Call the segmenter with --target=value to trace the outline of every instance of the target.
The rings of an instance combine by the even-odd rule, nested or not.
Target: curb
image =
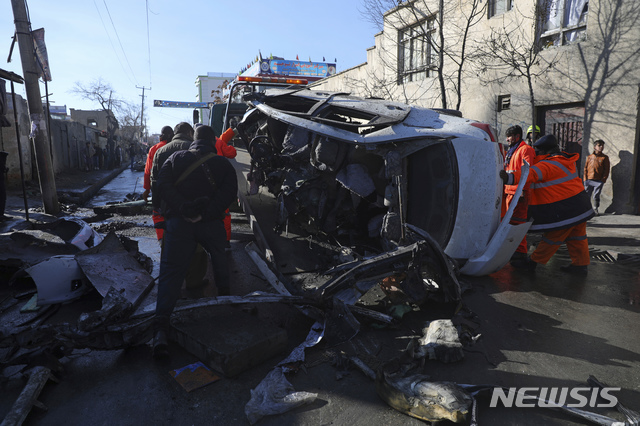
[[[113,171],[96,182],[81,192],[66,192],[71,195],[76,199],[76,203],[81,206],[90,200],[99,190],[116,177],[126,169],[130,167],[126,165],[113,170]],[[60,195],[66,191],[63,190],[58,190],[58,195]]]

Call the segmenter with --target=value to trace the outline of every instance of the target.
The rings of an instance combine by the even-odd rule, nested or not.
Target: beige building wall
[[[535,103],[536,122],[547,132],[558,132],[569,127],[563,120],[573,120],[571,129],[578,128],[571,149],[581,153],[581,168],[587,155],[592,151],[592,142],[597,139],[605,140],[605,152],[611,160],[612,171],[603,191],[600,211],[638,214],[640,183],[638,179],[638,148],[640,137],[638,102],[640,98],[640,46],[640,2],[619,0],[589,0],[586,35],[581,41],[571,44],[547,47],[541,51],[536,65],[531,69],[539,75],[532,79]],[[466,62],[463,68],[460,110],[465,117],[489,123],[496,129],[500,143],[504,140],[504,131],[515,123],[526,129],[531,123],[532,111],[527,80],[523,78],[504,78],[509,71],[482,70],[479,65],[482,61],[472,58],[493,31],[517,27],[524,47],[534,39],[534,0],[515,0],[513,9],[489,18],[485,7],[482,17],[469,33]],[[435,73],[417,82],[398,84],[398,28],[411,24],[411,19],[426,19],[438,13],[437,2],[417,0],[411,3],[424,10],[422,14],[402,8],[396,8],[387,12],[383,31],[375,35],[375,45],[367,51],[367,62],[313,84],[312,88],[327,90],[348,91],[355,95],[380,97],[432,108],[443,107],[439,86]],[[455,53],[461,44],[460,30],[473,0],[444,0],[445,51]],[[449,81],[447,85],[447,108],[455,108],[456,89]],[[445,58],[445,75],[454,75],[456,66]],[[499,109],[498,98],[509,96],[509,109]]]
[[[5,116],[11,124],[11,127],[0,127],[0,150],[8,153],[6,163],[7,171],[6,178],[7,186],[11,187],[18,186],[21,181],[21,161],[25,180],[28,181],[35,177],[35,165],[32,161],[32,145],[29,139],[29,131],[30,127],[29,114],[26,100],[17,94],[15,95],[17,107],[16,110],[18,120],[20,136],[19,143],[16,134],[13,98],[10,91],[7,92],[7,108]],[[22,156],[18,155],[21,151]]]
[[[196,78],[197,95],[195,99],[199,102],[214,102],[218,99],[222,99],[224,95],[224,88],[235,78],[236,74],[234,73],[210,72],[205,76],[201,75]],[[199,111],[201,123],[209,124],[209,115],[210,113],[208,109],[200,108]]]

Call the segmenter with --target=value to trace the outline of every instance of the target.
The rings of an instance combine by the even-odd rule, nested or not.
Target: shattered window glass
[[[587,23],[589,0],[539,0],[540,9],[543,16],[541,20],[542,32],[540,40],[542,47],[566,45],[585,40]]]
[[[420,23],[405,29],[399,32],[399,50],[398,67],[399,71],[398,82],[400,84],[413,81],[418,81],[430,76],[434,69],[437,61],[437,53],[432,41],[435,31],[435,18],[431,18]]]

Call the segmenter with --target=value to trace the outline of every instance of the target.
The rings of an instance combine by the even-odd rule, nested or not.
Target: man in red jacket
[[[237,156],[237,152],[234,146],[227,145],[237,133],[235,129],[229,128],[218,138],[217,137],[215,147],[218,155],[232,159]],[[229,210],[228,208],[225,213],[224,224],[227,237],[226,246],[227,251],[231,249],[230,243],[231,235],[231,218]]]
[[[586,231],[586,222],[595,215],[576,168],[579,155],[560,152],[555,135],[545,135],[534,143],[536,155],[527,180],[531,187],[531,197],[529,205],[529,217],[534,218],[530,231],[544,231],[542,239],[526,264],[518,265],[528,272],[533,272],[538,264],[546,264],[562,244],[566,244],[572,260],[571,264],[561,267],[563,271],[580,275],[586,275],[590,261]],[[506,184],[518,183],[520,172],[508,173],[501,171],[500,176]]]
[[[174,135],[173,129],[169,126],[165,126],[161,129],[160,142],[152,146],[149,151],[146,161],[145,166],[143,184],[144,191],[142,196],[145,201],[148,201],[148,197],[151,190],[151,172],[154,158],[157,150],[165,145],[170,141],[171,141]],[[154,206],[152,217],[154,224],[164,221],[164,218]],[[164,229],[160,228],[156,228],[157,237],[159,241],[162,240]]]
[[[534,149],[522,140],[522,128],[517,125],[507,128],[506,135],[506,139],[509,145],[508,149],[505,156],[504,168],[507,173],[512,173],[520,171],[525,161],[531,165],[533,162],[535,155]],[[517,185],[504,185],[503,208],[503,216],[509,207],[513,202],[517,203],[511,219],[510,223],[515,225],[527,222],[530,193],[530,185],[527,183],[523,189],[521,197],[517,200],[512,200],[517,189]],[[516,266],[526,264],[528,251],[527,241],[525,236],[519,245],[511,259],[512,265]]]

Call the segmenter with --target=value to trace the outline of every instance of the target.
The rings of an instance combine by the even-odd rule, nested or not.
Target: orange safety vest
[[[521,168],[525,159],[530,165],[534,163],[535,153],[534,149],[524,141],[521,141],[510,159],[505,158],[504,168],[508,173],[512,173],[521,169]],[[515,194],[518,185],[504,185],[505,194]],[[525,186],[524,191],[529,191],[529,186],[528,182]]]
[[[534,164],[531,168],[527,182],[531,184],[531,194],[529,202],[528,215],[534,221],[529,231],[547,231],[568,228],[588,220],[595,215],[589,197],[584,190],[583,183],[577,173],[576,165],[579,155],[562,152],[535,156]],[[517,183],[520,176],[520,171],[516,171],[513,175]]]

